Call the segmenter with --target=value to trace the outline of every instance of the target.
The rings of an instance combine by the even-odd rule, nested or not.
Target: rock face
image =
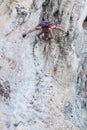
[[[5,1],[1,0],[0,3],[0,66],[0,117],[1,115],[0,124],[0,130],[83,130],[87,129],[86,111],[87,97],[87,35],[87,25],[86,21],[87,11],[87,1],[85,0],[37,0],[25,0],[27,1],[19,0],[7,0]],[[36,42],[35,37],[38,31],[31,34],[24,39],[22,38],[22,34],[31,28],[35,26],[41,21],[42,17],[48,18],[54,22],[58,25],[64,28],[69,31],[69,35],[67,36],[63,33],[59,31],[53,30],[54,34],[54,38],[50,41],[47,41],[42,38]]]

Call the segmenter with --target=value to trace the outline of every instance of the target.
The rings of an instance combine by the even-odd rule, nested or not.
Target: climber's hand
[[[66,34],[66,36],[69,36],[69,31],[67,31]]]
[[[22,36],[24,39],[26,36],[25,32]]]

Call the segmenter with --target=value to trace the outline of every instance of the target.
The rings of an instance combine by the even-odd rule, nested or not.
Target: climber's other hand
[[[67,31],[66,34],[66,36],[69,36],[69,31]]]
[[[24,39],[26,36],[25,32],[22,36]]]

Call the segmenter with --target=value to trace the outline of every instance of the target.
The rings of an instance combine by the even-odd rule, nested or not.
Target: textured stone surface
[[[16,0],[7,0],[5,1],[1,0],[0,3],[0,117],[0,130],[85,130],[87,125],[86,118],[87,87],[87,37],[87,23],[83,24],[84,20],[87,15],[87,0],[48,0],[43,10],[42,5],[44,1],[40,0]],[[35,45],[35,37],[38,32],[35,32],[31,34],[24,39],[22,38],[22,34],[32,27],[38,24],[43,16],[53,21],[58,25],[61,26],[67,30],[69,30],[69,36],[66,37],[64,33],[54,30],[54,38],[50,41],[46,41],[42,39]]]

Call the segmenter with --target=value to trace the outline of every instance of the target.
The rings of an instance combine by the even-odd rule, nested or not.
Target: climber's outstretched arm
[[[33,31],[40,30],[43,28],[41,26],[37,26],[29,30],[26,34],[26,35],[33,32]]]
[[[28,33],[33,33],[31,32],[38,30],[35,28],[33,28],[29,30],[26,32],[26,35],[30,34]]]
[[[28,34],[34,32],[32,31],[41,30],[41,26],[36,26],[38,27],[35,27],[29,30],[25,33],[23,34],[23,38],[27,36]]]
[[[60,27],[56,26],[56,28],[54,29],[59,30],[63,32],[66,32],[66,30]]]

